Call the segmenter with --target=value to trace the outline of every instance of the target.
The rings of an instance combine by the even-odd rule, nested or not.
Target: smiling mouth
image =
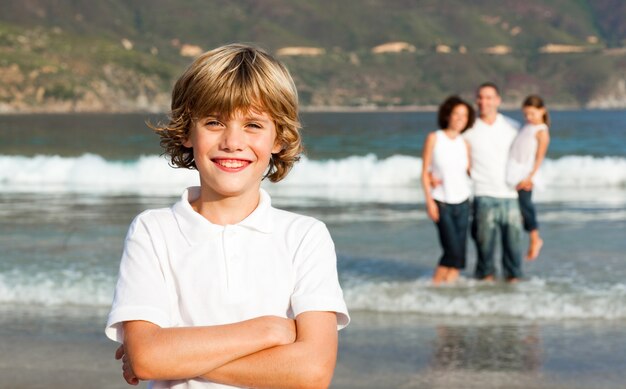
[[[219,167],[229,170],[239,170],[244,168],[250,164],[250,161],[238,159],[213,159],[212,161]]]

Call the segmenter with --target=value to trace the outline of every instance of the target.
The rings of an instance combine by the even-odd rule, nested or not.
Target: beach
[[[271,193],[273,206],[319,218],[326,224],[336,245],[340,281],[353,321],[339,334],[339,357],[332,388],[622,388],[626,378],[623,363],[626,358],[626,151],[626,113],[622,111],[566,111],[553,113],[552,143],[542,170],[545,185],[534,194],[545,245],[538,261],[524,263],[525,279],[517,285],[478,282],[471,278],[476,256],[472,242],[468,244],[468,265],[457,284],[437,288],[429,280],[440,253],[435,227],[425,213],[419,179],[423,139],[436,123],[434,112],[310,112],[303,115],[306,154],[283,183],[262,185]],[[145,126],[144,120],[158,120],[160,116],[87,114],[69,115],[0,116],[0,347],[0,388],[127,388],[121,377],[120,363],[113,358],[116,345],[104,337],[104,328],[114,289],[124,237],[131,220],[143,210],[172,205],[185,187],[198,183],[192,171],[172,169],[160,155],[157,137]]]
[[[425,318],[418,315],[355,312],[351,326],[341,334],[338,362],[332,387],[337,388],[528,388],[546,389],[569,388],[623,388],[623,373],[620,368],[626,353],[626,330],[624,326],[598,322],[570,325],[551,323],[522,323],[512,320],[503,320],[496,324],[479,320],[462,320],[447,318]],[[121,376],[121,364],[113,358],[116,346],[103,338],[98,330],[102,325],[102,310],[81,321],[68,322],[66,309],[61,309],[42,320],[35,312],[22,312],[21,316],[2,320],[0,370],[1,388],[92,388],[115,389],[128,387]],[[615,340],[609,344],[603,341],[607,336]],[[581,354],[581,345],[586,347]]]
[[[115,345],[100,336],[99,331],[104,310],[96,310],[82,310],[63,308],[36,309],[28,308],[12,308],[3,307],[0,311],[0,343],[2,352],[0,354],[0,388],[122,388],[127,386],[121,378],[121,368],[118,362],[114,360]],[[71,320],[72,315],[81,320]]]

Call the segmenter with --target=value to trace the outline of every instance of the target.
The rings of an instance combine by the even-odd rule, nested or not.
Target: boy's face
[[[229,118],[219,113],[197,120],[190,131],[189,137],[182,145],[193,148],[195,163],[200,175],[202,191],[218,199],[229,197],[257,198],[261,180],[268,167],[271,155],[280,151],[281,147],[276,141],[276,128],[273,120],[266,112],[242,112],[238,111]]]

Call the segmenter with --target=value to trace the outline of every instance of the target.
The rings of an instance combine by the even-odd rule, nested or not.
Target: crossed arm
[[[321,388],[329,386],[336,362],[337,346],[337,324],[335,312],[303,312],[294,320],[267,316],[227,325],[206,327],[162,328],[145,321],[124,322],[124,345],[117,350],[116,358],[123,359],[124,377],[129,384],[137,384],[139,379],[164,380],[200,378],[225,384],[258,388],[304,388],[308,387]]]

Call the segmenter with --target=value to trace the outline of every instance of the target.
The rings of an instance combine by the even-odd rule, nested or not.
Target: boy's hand
[[[115,359],[119,360],[121,359],[123,364],[122,367],[123,373],[123,377],[129,385],[139,385],[139,380],[134,373],[130,364],[128,357],[125,353],[124,345],[122,344],[116,351],[115,355]]]

